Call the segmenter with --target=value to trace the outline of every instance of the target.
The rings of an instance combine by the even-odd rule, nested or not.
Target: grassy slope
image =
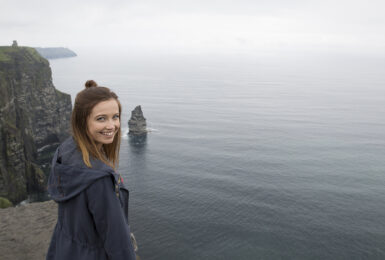
[[[26,58],[30,61],[34,60],[40,62],[46,62],[46,61],[34,48],[28,47],[18,47],[4,46],[0,46],[0,62],[8,62],[12,61],[12,57],[16,55],[21,52],[23,53]]]

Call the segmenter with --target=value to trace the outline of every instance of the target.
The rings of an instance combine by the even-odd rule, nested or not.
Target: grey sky
[[[271,0],[267,1],[249,0],[230,1],[226,0],[197,0],[193,1],[181,0],[139,0],[130,1],[114,0],[104,1],[100,0],[64,1],[51,0],[35,1],[0,0],[0,45],[9,45],[13,39],[17,39],[21,45],[38,46],[96,47],[127,48],[141,50],[168,50],[194,52],[204,51],[227,52],[251,52],[263,50],[296,49],[308,49],[379,52],[385,52],[385,0],[325,0],[321,1],[303,0]]]

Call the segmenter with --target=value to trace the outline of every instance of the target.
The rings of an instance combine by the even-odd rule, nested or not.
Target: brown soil
[[[3,209],[0,209],[0,258],[3,260],[44,260],[46,255],[51,238],[52,233],[57,220],[57,206],[55,202],[51,200],[52,201],[33,203],[20,206]]]

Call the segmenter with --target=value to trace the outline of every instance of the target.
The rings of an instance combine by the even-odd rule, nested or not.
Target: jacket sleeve
[[[130,230],[124,218],[124,214],[118,198],[115,193],[113,184],[110,176],[106,176],[99,179],[87,188],[86,193],[88,200],[88,207],[93,217],[97,231],[103,241],[106,252],[110,260],[135,260],[135,255],[132,243],[130,237]]]

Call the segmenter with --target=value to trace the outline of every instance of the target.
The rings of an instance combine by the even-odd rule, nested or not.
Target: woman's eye
[[[116,119],[119,118],[119,115],[116,115],[112,118]]]
[[[97,118],[97,121],[104,121],[105,118],[104,117],[101,117]]]

